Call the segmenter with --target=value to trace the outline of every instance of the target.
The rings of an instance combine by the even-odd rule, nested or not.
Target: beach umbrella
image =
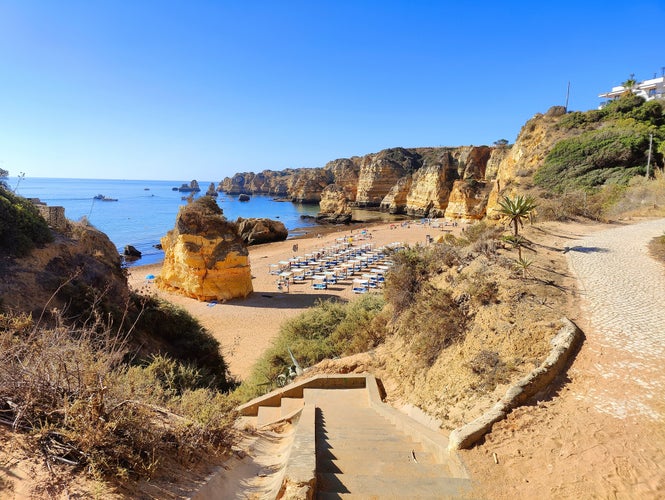
[[[155,276],[152,274],[147,274],[145,278],[149,280],[151,280],[155,279]]]

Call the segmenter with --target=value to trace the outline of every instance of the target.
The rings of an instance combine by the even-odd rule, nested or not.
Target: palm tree
[[[502,200],[498,202],[499,207],[498,212],[503,218],[508,220],[508,224],[513,226],[513,234],[516,238],[519,234],[519,227],[523,227],[523,219],[529,218],[536,207],[536,201],[530,196],[517,195],[514,199],[504,196]]]

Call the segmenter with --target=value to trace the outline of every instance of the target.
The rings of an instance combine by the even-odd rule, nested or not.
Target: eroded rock
[[[225,219],[222,211],[212,197],[202,197],[179,209],[174,229],[160,240],[165,253],[164,262],[157,283],[160,288],[173,291],[202,301],[223,300],[248,296],[253,291],[248,249],[239,234],[236,224]]]
[[[288,230],[282,222],[273,220],[266,218],[247,218],[249,219],[238,218],[236,222],[240,236],[247,245],[251,245],[285,240],[288,236]]]

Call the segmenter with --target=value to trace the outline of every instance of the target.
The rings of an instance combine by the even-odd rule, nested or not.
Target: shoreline
[[[161,272],[162,262],[128,267],[128,281],[131,288],[142,293],[153,294],[185,309],[193,316],[220,342],[222,353],[233,377],[241,381],[249,375],[254,364],[277,335],[281,324],[312,306],[320,299],[329,298],[344,301],[353,300],[356,295],[352,292],[351,279],[344,280],[326,290],[318,291],[313,290],[310,282],[291,285],[289,293],[276,289],[276,276],[269,274],[269,264],[307,253],[311,253],[335,243],[335,239],[347,236],[357,237],[363,229],[367,231],[368,238],[361,243],[372,243],[376,247],[395,242],[410,244],[426,244],[427,236],[435,237],[445,233],[460,234],[465,223],[456,227],[446,226],[441,218],[439,228],[411,220],[396,222],[376,222],[316,228],[322,230],[282,241],[249,246],[250,262],[254,292],[246,299],[235,299],[216,304],[211,304],[159,289],[146,276],[151,274],[156,276]],[[294,240],[298,242],[298,251],[293,253]]]

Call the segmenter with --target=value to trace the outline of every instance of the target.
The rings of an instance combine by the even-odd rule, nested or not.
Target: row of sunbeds
[[[280,280],[296,283],[304,283],[308,280],[312,281],[312,289],[317,290],[324,290],[338,282],[355,276],[352,282],[354,293],[365,293],[374,288],[378,288],[383,285],[386,273],[392,264],[386,257],[386,248],[398,249],[402,247],[401,243],[397,242],[375,249],[371,243],[367,243],[354,247],[346,242],[339,242],[335,245],[321,249],[317,252],[296,257],[269,266],[269,272],[278,276]]]

